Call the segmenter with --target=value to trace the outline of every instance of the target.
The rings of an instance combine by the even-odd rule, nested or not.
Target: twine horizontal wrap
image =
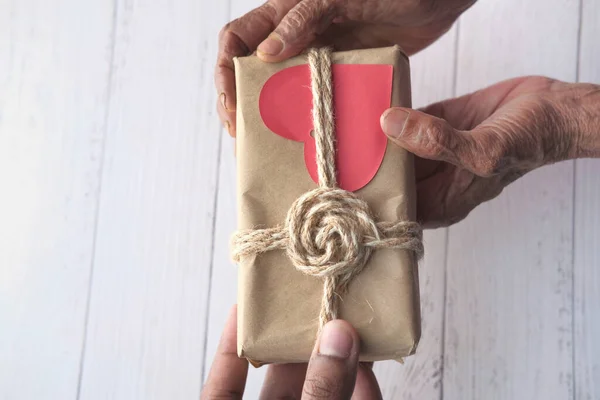
[[[346,292],[350,283],[364,269],[374,249],[393,248],[413,251],[418,259],[423,256],[422,227],[414,221],[376,222],[368,204],[354,193],[341,189],[337,185],[335,158],[335,132],[333,106],[333,84],[331,70],[331,51],[325,48],[310,50],[308,54],[313,102],[313,119],[319,187],[300,196],[290,207],[284,225],[272,228],[243,230],[236,232],[232,240],[234,261],[239,263],[242,258],[275,250],[284,250],[296,269],[307,275],[323,278],[324,288],[319,321],[319,332],[326,322],[338,318],[340,296]]]

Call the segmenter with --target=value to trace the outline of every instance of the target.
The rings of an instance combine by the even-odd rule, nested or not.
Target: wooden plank
[[[444,324],[446,244],[447,229],[425,232],[426,256],[419,268],[422,318],[422,337],[415,355],[406,359],[404,365],[391,361],[376,363],[374,369],[385,399],[436,399],[442,397],[443,338]],[[454,76],[456,32],[455,27],[432,46],[411,58],[411,70],[413,101],[413,107],[419,107],[451,97],[454,91]]]
[[[575,265],[575,335],[574,339],[575,363],[575,399],[580,400],[596,399],[600,397],[600,346],[597,341],[600,336],[600,315],[597,308],[600,303],[600,249],[598,245],[600,241],[600,212],[598,204],[600,204],[600,160],[579,160],[576,167],[575,224],[575,241],[574,255]]]
[[[0,207],[0,399],[74,399],[76,395],[84,332],[98,198],[98,190],[105,125],[105,114],[111,49],[112,3],[107,2],[13,0],[3,1],[0,16],[0,184],[2,189]]]
[[[600,398],[600,346],[597,341],[600,336],[600,314],[597,309],[600,302],[600,232],[600,160],[578,160],[576,164],[575,195],[575,231],[574,264],[575,316],[574,320],[575,400],[588,400]],[[579,67],[579,81],[600,84],[600,48],[597,43],[600,36],[600,0],[583,0],[582,4]]]
[[[216,51],[216,33],[226,19],[227,3],[191,0],[142,0],[134,2],[121,1],[117,11],[116,44],[100,208],[88,331],[83,370],[81,399],[186,399],[199,398],[210,265],[219,147],[219,125],[215,110],[216,96],[213,87],[213,73]]]
[[[513,184],[498,199],[480,206],[465,221],[450,229],[448,258],[444,382],[444,396],[453,399],[524,399],[571,398],[573,394],[572,343],[573,294],[572,285],[573,162],[568,162],[535,171]],[[458,94],[472,91],[506,78],[528,74],[539,74],[571,81],[575,80],[578,22],[578,1],[551,0],[547,1],[491,0],[478,3],[462,17],[460,26],[457,88]]]

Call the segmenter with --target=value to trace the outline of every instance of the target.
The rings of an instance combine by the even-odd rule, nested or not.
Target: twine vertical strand
[[[333,106],[333,84],[331,66],[331,50],[327,48],[317,49],[314,48],[309,50],[308,57],[308,62],[311,74],[311,84],[313,103],[312,111],[318,175],[318,182],[320,187],[333,188],[337,186],[335,158],[335,128]]]
[[[323,188],[335,188],[337,184],[337,170],[335,162],[335,125],[333,107],[333,88],[331,50],[327,48],[311,48],[308,54],[308,62],[311,74],[311,84],[313,104],[312,110],[318,179],[319,186]],[[323,292],[319,317],[319,327],[317,333],[318,338],[322,328],[327,322],[338,318],[339,306],[339,299],[336,293],[340,284],[340,275],[331,274],[324,277]]]

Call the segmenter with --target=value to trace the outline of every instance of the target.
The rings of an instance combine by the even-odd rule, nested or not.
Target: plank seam
[[[582,35],[583,8],[583,0],[579,0],[578,27],[577,35],[576,64],[575,76],[576,82],[579,82],[580,78],[581,49]]]
[[[218,208],[218,199],[220,190],[220,179],[221,157],[222,144],[224,133],[222,129],[220,131],[220,138],[218,143],[217,154],[216,183],[213,201],[213,218],[211,230],[212,234],[209,255],[208,288],[207,290],[206,299],[204,328],[203,351],[203,357],[200,375],[200,389],[202,389],[206,372],[206,356],[208,341],[208,328],[210,317],[210,304],[212,288],[212,280],[214,264],[216,233],[216,224]]]
[[[573,160],[573,174],[572,178],[573,182],[572,205],[572,240],[571,247],[572,255],[571,253],[572,265],[571,278],[572,314],[571,319],[572,327],[571,331],[572,339],[572,392],[572,398],[576,400],[576,344],[575,346],[576,338],[576,309],[575,298],[576,300],[575,292],[576,288],[575,277],[575,267],[576,235],[576,186],[577,162]]]
[[[440,390],[439,399],[444,400],[445,363],[446,337],[447,303],[447,294],[448,282],[447,280],[449,264],[448,260],[449,256],[450,234],[451,230],[449,226],[446,230],[444,257],[444,283],[443,298],[444,306],[442,322],[441,339],[441,357],[442,365],[441,369]],[[460,18],[456,23],[456,28],[454,42],[454,54],[452,92],[452,96],[456,97],[457,91],[458,69],[460,26]]]
[[[444,382],[445,360],[445,353],[446,327],[447,309],[446,305],[447,295],[447,279],[449,244],[450,229],[445,227],[444,262],[444,271],[443,278],[444,282],[443,291],[443,302],[444,306],[442,318],[441,337],[441,369],[440,386],[439,399],[443,400],[444,396]]]
[[[85,352],[87,344],[87,338],[90,310],[92,292],[96,250],[96,243],[98,232],[98,225],[100,213],[102,183],[104,171],[105,159],[105,152],[108,133],[108,123],[110,112],[110,104],[112,96],[112,84],[114,72],[114,62],[116,43],[116,35],[117,23],[119,0],[113,0],[112,25],[110,35],[110,46],[109,67],[106,94],[104,102],[105,104],[103,134],[98,175],[98,183],[96,207],[94,219],[94,229],[92,237],[92,246],[87,298],[85,313],[85,318],[83,338],[80,355],[79,372],[76,393],[76,399],[79,400],[81,395],[82,383],[85,360]]]
[[[577,311],[576,302],[576,281],[575,272],[576,266],[575,262],[576,244],[576,219],[577,213],[576,208],[577,164],[577,160],[573,160],[572,191],[572,239],[571,248],[572,268],[571,285],[572,307],[572,319],[571,317],[572,328],[571,332],[572,336],[572,399],[577,399],[577,380],[576,376],[577,370],[577,359],[576,342],[577,338],[576,329],[576,315]],[[579,0],[577,40],[575,75],[576,82],[579,82],[580,78],[581,48],[582,34],[583,8],[583,0]]]
[[[208,282],[208,287],[206,301],[206,308],[204,326],[204,335],[202,359],[202,364],[200,372],[200,394],[201,392],[206,378],[207,370],[206,365],[209,330],[209,324],[211,308],[212,280],[215,261],[216,226],[218,211],[218,203],[220,188],[220,178],[222,145],[224,133],[224,129],[221,129],[217,152],[216,184],[213,205],[213,218],[210,254]],[[232,9],[231,0],[227,0],[227,5],[225,14],[229,20],[232,18]]]

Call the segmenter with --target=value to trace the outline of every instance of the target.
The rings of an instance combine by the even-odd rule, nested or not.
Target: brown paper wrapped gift
[[[259,95],[267,80],[277,72],[293,66],[307,64],[306,56],[302,55],[281,63],[271,64],[262,62],[254,56],[235,59],[237,94],[237,153],[239,229],[281,226],[291,205],[302,194],[315,188],[316,184],[308,173],[304,161],[304,144],[275,135],[264,123],[259,108]],[[314,344],[324,284],[320,279],[305,275],[295,269],[284,251],[277,250],[242,258],[239,267],[238,311],[238,354],[258,363],[289,362],[303,362],[308,360]],[[395,249],[379,249],[374,252],[361,274],[353,280],[341,303],[341,318],[349,321],[357,330],[361,339],[361,361],[400,359],[414,353],[420,336],[420,323],[417,261],[411,251]],[[410,153],[388,142],[383,160],[373,179],[355,193],[367,202],[378,221],[415,220],[415,189],[413,159]],[[334,64],[380,64],[393,66],[391,106],[411,107],[409,61],[398,47],[333,53]]]

